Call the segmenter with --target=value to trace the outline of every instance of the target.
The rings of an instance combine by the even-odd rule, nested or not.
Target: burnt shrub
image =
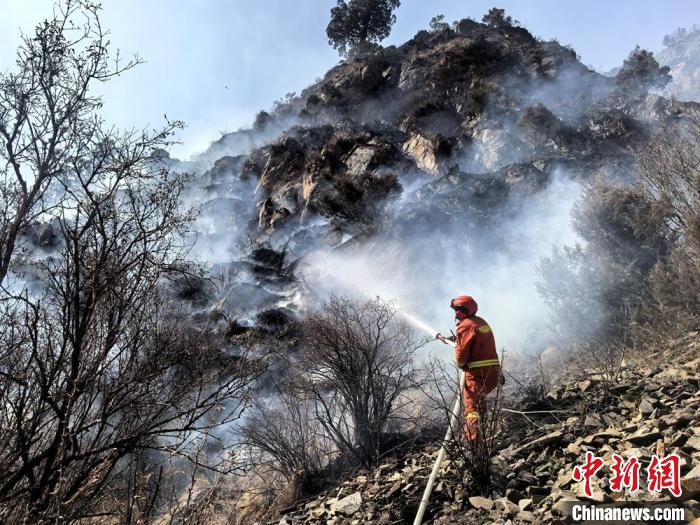
[[[313,400],[315,418],[338,450],[357,464],[370,465],[376,460],[386,444],[388,423],[397,416],[406,394],[413,386],[413,354],[426,342],[399,316],[395,306],[378,298],[363,302],[356,302],[347,298],[331,297],[320,309],[307,315],[302,322],[304,336],[297,366],[296,389],[307,399]]]
[[[552,328],[560,342],[569,345],[584,342],[595,344],[602,341],[613,341],[622,338],[621,324],[630,322],[630,310],[636,311],[633,320],[651,319],[654,314],[650,275],[655,266],[669,256],[672,234],[667,225],[668,209],[663,203],[650,198],[641,188],[620,186],[598,180],[585,189],[582,197],[573,212],[573,227],[582,240],[581,244],[571,247],[556,248],[550,256],[543,259],[539,266],[538,291],[551,308]]]

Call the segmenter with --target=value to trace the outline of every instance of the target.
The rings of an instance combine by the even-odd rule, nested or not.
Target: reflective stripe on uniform
[[[478,328],[478,331],[483,334],[492,332],[491,331],[491,329],[489,325],[483,325]]]
[[[474,361],[467,363],[467,368],[472,369],[472,368],[476,368],[488,366],[498,365],[500,364],[498,359],[491,359],[487,360]]]
[[[480,419],[480,413],[478,412],[467,412],[466,417],[468,419]]]

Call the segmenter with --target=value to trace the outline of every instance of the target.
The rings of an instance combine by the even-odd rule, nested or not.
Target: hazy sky
[[[183,157],[203,149],[222,132],[231,131],[250,124],[258,110],[270,108],[273,101],[292,91],[299,91],[324,74],[339,58],[326,42],[325,29],[334,0],[104,0],[103,25],[111,30],[111,42],[125,54],[138,53],[148,62],[104,86],[105,118],[121,127],[161,125],[164,115],[186,121],[188,127],[179,135],[184,144],[173,149],[174,155]],[[663,36],[678,27],[700,23],[700,3],[696,0],[590,0],[586,2],[558,0],[403,0],[396,14],[397,22],[388,43],[400,43],[412,37],[419,29],[427,27],[432,16],[441,13],[450,21],[468,17],[479,19],[493,4],[502,7],[537,36],[573,45],[585,64],[604,70],[618,66],[635,45],[654,50],[660,49]],[[31,32],[36,22],[50,14],[53,0],[0,0],[0,69],[12,67],[20,30]]]

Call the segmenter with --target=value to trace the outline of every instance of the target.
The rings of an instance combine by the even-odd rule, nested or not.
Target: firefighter
[[[475,315],[478,307],[477,303],[471,296],[461,295],[451,300],[450,307],[455,311],[456,325],[456,335],[449,338],[437,333],[437,338],[443,341],[452,340],[455,344],[455,359],[458,367],[465,372],[465,386],[463,394],[465,414],[465,436],[468,441],[474,442],[478,439],[480,419],[486,414],[486,395],[498,385],[501,378],[500,367],[493,332],[485,320]]]

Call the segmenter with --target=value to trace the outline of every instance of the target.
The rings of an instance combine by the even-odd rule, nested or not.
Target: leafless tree
[[[108,141],[113,133],[105,128],[98,113],[103,101],[91,91],[94,84],[107,81],[139,64],[138,56],[123,63],[118,54],[111,59],[106,35],[98,18],[99,6],[87,0],[66,0],[56,5],[54,17],[39,24],[33,35],[24,37],[18,50],[15,71],[0,73],[0,284],[4,281],[24,229],[33,221],[40,218],[55,204],[54,181],[62,175],[71,159],[84,157],[86,145]],[[144,151],[165,144],[168,134],[181,123],[175,122],[153,135],[132,133],[132,138],[140,140]]]
[[[681,332],[697,329],[700,324],[700,218],[700,112],[693,110],[671,124],[663,126],[638,156],[638,175],[641,186],[654,199],[662,203],[669,209],[668,222],[673,242],[669,255],[654,268],[651,274],[651,284],[655,302],[657,323],[665,324],[669,332]]]
[[[278,389],[271,401],[270,407],[263,399],[257,402],[248,416],[241,432],[243,443],[264,453],[270,461],[270,469],[277,471],[289,482],[299,479],[302,484],[305,479],[319,474],[326,465],[335,449],[328,437],[323,434],[314,418],[314,407],[311,399],[300,399],[287,390]]]
[[[256,502],[246,508],[247,516],[243,523],[269,520],[281,510],[297,501],[301,496],[321,489],[339,473],[332,469],[333,461],[338,455],[338,451],[332,439],[327,435],[314,414],[315,403],[313,399],[303,398],[286,388],[278,387],[276,391],[264,397],[259,397],[247,416],[240,433],[240,441],[248,461],[245,469],[248,485],[245,489],[245,495]],[[239,512],[238,519],[243,519],[243,513]]]
[[[232,356],[206,334],[189,331],[185,321],[173,317],[161,291],[163,281],[184,268],[184,248],[178,239],[190,216],[180,211],[179,198],[184,178],[155,168],[146,160],[107,171],[105,176],[99,174],[92,163],[109,163],[128,156],[128,144],[116,144],[73,161],[72,177],[63,177],[65,194],[52,212],[61,232],[58,254],[35,264],[42,288],[3,298],[0,364],[0,399],[5,409],[0,424],[0,505],[9,520],[27,516],[33,522],[79,519],[111,510],[100,504],[116,492],[139,456],[156,451],[187,458],[192,437],[239,416],[250,384],[262,366],[243,356]]]
[[[573,227],[586,244],[554,249],[551,256],[542,259],[538,268],[538,291],[551,308],[551,318],[557,345],[565,349],[573,348],[578,355],[600,354],[602,361],[595,366],[600,366],[610,358],[612,362],[604,366],[606,375],[615,374],[623,351],[626,356],[655,348],[655,338],[665,343],[669,336],[683,335],[700,327],[700,114],[696,110],[689,110],[661,125],[654,136],[636,153],[637,177],[628,184],[597,178],[587,187],[573,211]]]
[[[371,463],[382,450],[386,424],[396,413],[404,393],[412,387],[413,366],[412,361],[415,351],[425,343],[409,325],[400,319],[394,306],[378,298],[361,303],[333,296],[320,309],[308,315],[303,322],[304,339],[297,363],[300,379],[297,386],[315,401],[315,415],[327,433],[334,441],[339,450],[363,464]]]
[[[187,177],[168,172],[153,153],[167,142],[176,123],[153,133],[107,129],[95,112],[101,104],[87,89],[92,82],[106,80],[137,63],[108,65],[107,45],[98,18],[98,7],[90,3],[67,0],[54,19],[39,25],[35,37],[25,38],[18,60],[19,72],[0,77],[0,135],[5,163],[0,188],[0,279],[7,277],[21,232],[33,219],[51,223],[57,231],[57,248],[48,256],[28,255],[23,272],[16,272],[19,285],[0,289],[0,472],[0,522],[63,523],[108,516],[126,523],[145,523],[162,512],[165,504],[180,508],[192,499],[193,477],[198,470],[231,467],[224,451],[211,449],[216,427],[237,419],[248,401],[250,385],[265,364],[203,330],[192,329],[187,319],[180,317],[163,290],[167,280],[191,271],[182,237],[192,219],[179,200]],[[192,476],[179,481],[173,477],[189,463]],[[34,278],[31,286],[21,286],[30,271]],[[162,481],[171,476],[170,491]]]
[[[692,111],[685,119],[674,124],[663,126],[638,156],[640,182],[658,198],[664,199],[670,206],[673,213],[669,218],[679,231],[691,225],[693,217],[697,217],[700,197],[700,112]]]

